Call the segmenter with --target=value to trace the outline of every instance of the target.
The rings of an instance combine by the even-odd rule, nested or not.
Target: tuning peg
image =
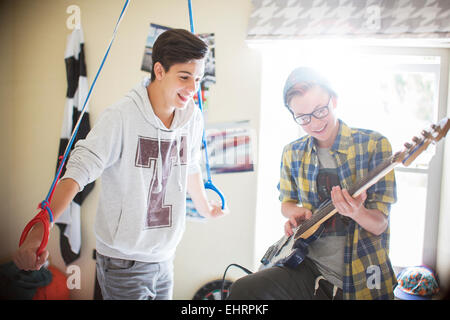
[[[421,133],[424,138],[429,138],[431,137],[431,133],[429,131],[423,130]]]
[[[394,162],[398,162],[402,161],[402,160],[404,157],[404,152],[399,152],[401,151],[397,152],[393,155],[392,163]]]
[[[419,144],[421,141],[421,139],[416,136],[415,135],[412,139],[412,140],[414,143]]]
[[[431,127],[434,131],[436,131],[440,130],[440,127],[435,124],[432,124]]]
[[[404,144],[404,145],[406,149],[411,149],[413,146],[411,143],[407,142]]]

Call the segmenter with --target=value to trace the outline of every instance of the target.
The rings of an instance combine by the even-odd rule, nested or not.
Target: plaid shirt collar
[[[349,149],[353,143],[351,132],[351,130],[342,120],[338,119],[339,130],[334,142],[330,150],[340,153],[347,154],[349,151]],[[311,136],[309,136],[307,144],[307,149],[305,150],[309,156],[312,151],[317,152],[317,146],[316,139]]]

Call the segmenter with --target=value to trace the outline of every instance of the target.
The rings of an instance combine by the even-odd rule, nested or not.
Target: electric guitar
[[[277,265],[282,265],[294,268],[300,264],[304,259],[308,252],[308,244],[319,238],[324,228],[323,223],[334,215],[337,211],[330,199],[321,205],[312,215],[310,219],[306,220],[301,224],[293,229],[293,235],[288,237],[285,235],[276,243],[270,246],[261,260],[260,270]],[[348,192],[354,197],[359,196],[363,191],[368,189],[391,171],[400,163],[407,167],[432,143],[435,143],[444,138],[450,128],[450,118],[443,118],[437,125],[433,124],[431,128],[421,131],[421,137],[413,137],[412,144],[408,142],[404,144],[404,149],[385,160],[374,169],[364,178],[357,182]]]

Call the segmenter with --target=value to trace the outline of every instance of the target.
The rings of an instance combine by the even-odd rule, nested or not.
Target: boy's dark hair
[[[168,71],[172,65],[179,63],[183,63],[204,58],[208,51],[208,47],[206,43],[198,37],[187,30],[181,29],[169,29],[158,36],[153,46],[152,55],[152,62],[151,81],[154,81],[156,77],[154,71],[154,65],[157,61],[161,63],[165,71]]]

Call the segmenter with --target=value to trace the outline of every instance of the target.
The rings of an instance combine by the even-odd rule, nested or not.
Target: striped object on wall
[[[73,129],[77,122],[87,95],[89,88],[87,81],[84,47],[84,38],[81,26],[73,31],[68,37],[65,54],[65,61],[67,81],[67,89],[63,123],[62,126],[59,150],[59,157],[63,156],[66,147],[70,139]],[[94,182],[85,186],[82,192],[78,193],[69,206],[59,218],[56,222],[60,230],[60,245],[61,253],[66,265],[70,264],[80,256],[81,248],[81,204],[86,197],[94,187]],[[87,106],[76,137],[72,146],[72,150],[79,139],[84,139],[90,130],[89,114]],[[61,173],[61,177],[64,176],[65,166],[64,166]]]

